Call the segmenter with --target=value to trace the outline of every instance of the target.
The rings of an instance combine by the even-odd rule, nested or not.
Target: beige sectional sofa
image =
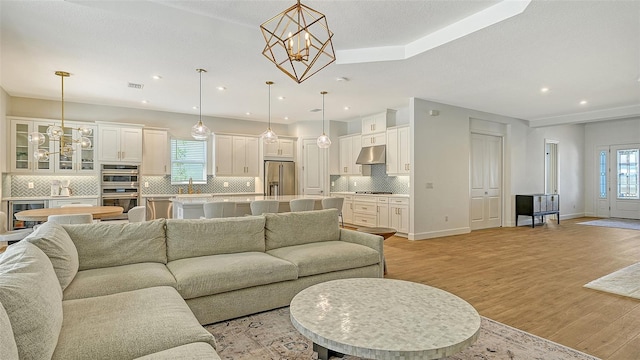
[[[0,259],[0,353],[3,359],[218,359],[213,336],[200,325],[207,324],[288,305],[297,292],[316,283],[342,278],[383,276],[383,237],[338,228],[337,209],[204,220],[158,220],[141,223],[68,225],[46,223],[22,242],[10,246]]]

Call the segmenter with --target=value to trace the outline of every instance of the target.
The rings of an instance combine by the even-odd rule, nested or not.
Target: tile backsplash
[[[40,175],[36,176],[30,175],[3,175],[3,197],[45,197],[50,196],[51,180],[69,180],[72,195],[89,196],[97,196],[100,194],[98,176],[46,176]],[[29,188],[29,183],[33,183],[33,188]]]
[[[223,177],[207,176],[207,184],[194,184],[193,188],[195,192],[208,193],[240,193],[244,192],[251,193],[255,192],[255,177]],[[187,185],[171,185],[170,176],[141,176],[140,185],[141,183],[141,194],[177,194],[181,187],[186,194],[187,190]],[[224,187],[224,182],[228,183],[228,187]],[[145,181],[149,186],[144,188]]]
[[[352,192],[359,191],[375,191],[390,192],[398,194],[409,194],[409,176],[388,176],[386,173],[386,168],[383,163],[378,165],[371,165],[371,176],[346,176],[332,175],[330,178],[331,183],[330,190],[332,192],[348,191]]]

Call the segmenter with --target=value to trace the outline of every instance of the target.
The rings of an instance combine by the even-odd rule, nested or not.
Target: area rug
[[[625,219],[615,218],[608,218],[604,219],[601,219],[583,222],[577,224],[586,225],[606,227],[621,228],[627,229],[640,230],[640,220]]]
[[[207,330],[215,336],[218,347],[217,352],[223,360],[260,360],[275,359],[302,360],[317,359],[317,355],[312,350],[312,343],[306,338],[299,334],[291,324],[289,316],[289,308],[287,307],[206,326]],[[593,360],[597,358],[483,317],[478,341],[466,350],[445,359],[456,360],[504,359],[513,360],[523,359],[568,360]],[[342,360],[357,360],[362,358],[346,355]]]
[[[588,283],[584,287],[629,297],[640,299],[640,263],[636,263]]]

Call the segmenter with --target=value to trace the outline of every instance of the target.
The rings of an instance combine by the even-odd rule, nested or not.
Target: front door
[[[502,189],[501,185],[502,181],[502,137],[479,134],[471,134],[471,156],[470,171],[471,197],[470,204],[471,230],[475,230],[487,228],[498,227],[502,226]]]
[[[610,199],[611,213],[611,217],[634,219],[640,219],[640,182],[639,178],[640,156],[640,144],[630,144],[628,145],[621,145],[611,146],[610,156],[611,160],[611,194]]]

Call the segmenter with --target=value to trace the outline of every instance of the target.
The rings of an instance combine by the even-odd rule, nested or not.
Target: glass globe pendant
[[[324,96],[328,93],[325,91],[321,91],[323,101],[322,108],[322,119],[323,131],[322,135],[317,138],[317,144],[319,148],[329,148],[331,144],[331,141],[329,137],[325,134],[324,119],[325,115],[324,110],[325,107],[324,102]]]
[[[38,145],[43,145],[46,139],[44,134],[37,132],[32,132],[28,134],[28,141],[30,144],[40,146]]]
[[[211,130],[207,126],[203,124],[202,119],[202,72],[208,72],[204,69],[196,69],[200,74],[200,89],[199,112],[199,121],[192,127],[191,132],[191,136],[196,140],[203,141],[208,139],[211,134]]]
[[[274,131],[270,128],[271,112],[271,94],[270,87],[271,89],[271,85],[275,84],[272,81],[267,81],[266,84],[267,84],[269,88],[268,115],[268,129],[260,135],[263,139],[264,143],[271,144],[275,143],[278,141],[278,137]]]

